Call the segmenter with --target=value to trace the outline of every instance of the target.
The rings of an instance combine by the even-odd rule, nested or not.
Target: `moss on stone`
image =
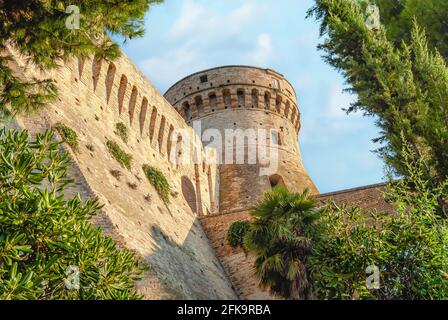
[[[125,144],[126,143],[128,142],[128,132],[127,128],[124,123],[120,122],[118,123],[116,123],[115,130],[116,128],[115,134],[119,136]]]
[[[143,170],[148,180],[154,187],[166,205],[167,204],[169,203],[170,187],[168,182],[166,178],[162,172],[148,165],[144,165]]]
[[[131,168],[132,160],[132,156],[128,154],[121,149],[117,143],[111,140],[108,140],[106,144],[111,155],[119,162],[121,166],[127,168],[129,171]]]
[[[64,142],[71,147],[73,151],[78,151],[79,149],[78,137],[76,132],[65,124],[58,122],[54,127],[54,128],[58,133]]]

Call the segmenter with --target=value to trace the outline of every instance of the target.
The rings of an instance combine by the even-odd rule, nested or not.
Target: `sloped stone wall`
[[[216,212],[217,208],[212,205],[218,201],[212,197],[210,192],[218,187],[217,168],[206,164],[175,165],[168,160],[170,134],[174,128],[189,128],[183,119],[129,60],[124,54],[114,62],[101,61],[97,59],[71,60],[61,64],[60,68],[51,73],[42,73],[28,64],[25,58],[10,48],[15,58],[13,65],[15,72],[25,78],[38,77],[50,77],[56,80],[59,91],[59,99],[39,114],[28,118],[22,117],[17,119],[16,125],[35,133],[51,127],[60,122],[70,127],[77,133],[80,147],[77,153],[69,149],[74,165],[70,174],[76,181],[71,193],[80,192],[83,197],[97,196],[104,206],[95,223],[118,241],[121,245],[134,251],[150,265],[151,269],[139,285],[140,291],[149,299],[183,298],[188,299],[230,299],[237,298],[227,276],[209,243],[197,219],[198,215]],[[160,170],[167,178],[171,187],[170,204],[165,204],[143,174],[142,167],[145,163]],[[133,161],[131,170],[122,167],[111,155],[106,146],[107,140],[113,140],[126,152],[132,155]],[[197,209],[194,213],[182,190],[182,181],[188,181],[192,184],[193,201]],[[115,127],[120,121],[128,128],[129,140],[126,144],[117,136]]]
[[[265,300],[277,299],[265,291],[261,290],[258,285],[258,280],[256,279],[253,265],[255,260],[253,256],[244,252],[241,248],[232,248],[226,241],[227,232],[233,222],[240,221],[246,221],[250,220],[250,216],[249,211],[240,211],[232,213],[208,216],[200,218],[201,223],[216,253],[229,275],[233,285],[239,297],[245,300]]]

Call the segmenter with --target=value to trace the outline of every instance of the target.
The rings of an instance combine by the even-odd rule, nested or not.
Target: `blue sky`
[[[302,155],[306,168],[321,193],[381,182],[383,178],[383,163],[371,150],[378,148],[370,140],[379,135],[372,118],[367,118],[359,114],[346,115],[341,109],[348,107],[353,97],[343,92],[344,82],[341,76],[321,59],[322,53],[315,48],[319,42],[319,25],[312,19],[305,19],[306,11],[312,6],[313,0],[165,0],[164,4],[152,7],[146,17],[146,34],[143,38],[131,40],[122,47],[125,52],[162,93],[178,80],[191,73],[215,66],[240,64],[271,68],[285,75],[295,87],[302,116],[302,127],[299,138]]]

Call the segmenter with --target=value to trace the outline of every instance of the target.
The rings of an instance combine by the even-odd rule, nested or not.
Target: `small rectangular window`
[[[273,79],[273,88],[278,89],[280,89],[280,81],[278,79],[274,78]]]
[[[208,76],[206,75],[204,75],[200,77],[200,81],[201,83],[205,83],[208,82]]]
[[[279,144],[278,141],[279,143],[278,139],[279,141],[278,136],[278,132],[276,131],[271,131],[271,145],[277,145]]]

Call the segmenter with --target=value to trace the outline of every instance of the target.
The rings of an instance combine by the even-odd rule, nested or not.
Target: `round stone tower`
[[[165,94],[165,98],[170,102],[189,124],[199,129],[204,144],[222,149],[219,165],[219,212],[224,213],[250,209],[262,196],[264,191],[271,190],[275,185],[283,184],[291,191],[302,191],[307,187],[312,194],[318,194],[317,189],[304,168],[298,144],[298,135],[300,128],[300,112],[297,105],[295,90],[282,74],[269,69],[244,66],[224,66],[203,71],[190,75],[174,84]],[[217,131],[220,133],[221,137],[212,134]]]

